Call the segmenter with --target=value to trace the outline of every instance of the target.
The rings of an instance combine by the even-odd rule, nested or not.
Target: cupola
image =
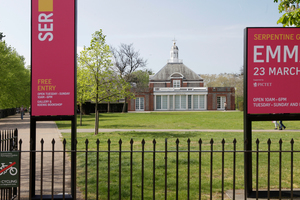
[[[177,46],[176,45],[176,40],[173,40],[173,45],[170,52],[170,58],[168,62],[171,63],[182,63],[182,60],[177,59],[179,58],[178,55],[179,50]]]

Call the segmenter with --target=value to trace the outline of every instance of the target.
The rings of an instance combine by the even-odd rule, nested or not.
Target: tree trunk
[[[107,113],[110,113],[110,101],[108,102]]]
[[[96,100],[95,111],[95,135],[97,135],[98,134],[99,120],[98,106],[98,102]]]
[[[123,105],[122,113],[125,113],[126,111],[126,102],[127,98],[125,96],[125,101]]]
[[[82,103],[80,103],[80,126],[82,126]]]

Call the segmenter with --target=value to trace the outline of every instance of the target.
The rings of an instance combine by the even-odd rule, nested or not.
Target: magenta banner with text
[[[296,113],[300,113],[300,96],[298,91],[300,87],[300,59],[299,55],[300,33],[300,28],[246,28],[247,54],[247,91],[248,95],[247,102],[248,114],[265,114]]]
[[[32,116],[39,116],[74,115],[74,98],[75,54],[75,0],[32,0],[32,10],[31,15],[32,19],[31,30],[31,48],[32,86],[32,94],[31,98],[32,112]]]

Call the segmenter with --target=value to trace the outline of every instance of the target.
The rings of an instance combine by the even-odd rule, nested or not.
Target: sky
[[[214,1],[202,0],[78,0],[77,47],[78,52],[85,46],[89,46],[93,33],[101,28],[106,38],[106,44],[119,48],[121,43],[128,44],[133,43],[134,50],[139,51],[141,57],[147,60],[147,69],[151,69],[155,73],[165,66],[170,58],[170,52],[174,38],[179,49],[179,59],[182,59],[184,64],[198,74],[239,73],[243,65],[244,37],[244,28],[249,27],[282,27],[276,23],[281,15],[278,11],[278,4],[270,0],[218,0]],[[14,47],[19,54],[25,57],[26,66],[31,64],[30,56],[31,40],[30,42],[31,26],[30,18],[31,0],[0,0],[0,31],[7,35],[4,39],[9,46]]]

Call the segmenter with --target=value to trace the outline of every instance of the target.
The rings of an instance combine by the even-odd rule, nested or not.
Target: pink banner
[[[74,84],[75,50],[75,0],[32,0],[32,50],[32,59],[31,63],[32,71],[32,116],[74,115]]]
[[[300,97],[298,90],[300,87],[300,59],[299,55],[300,33],[300,28],[247,28],[247,61],[248,97],[247,102],[248,114],[289,113],[300,113]]]

